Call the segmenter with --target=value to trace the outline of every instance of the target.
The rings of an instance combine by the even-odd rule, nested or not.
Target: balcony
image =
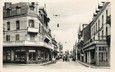
[[[28,30],[26,30],[30,33],[38,33],[39,29],[37,28],[32,27],[28,27]]]
[[[85,44],[83,48],[86,48],[93,45],[107,45],[107,44],[106,40],[95,40],[91,42],[90,42],[86,44]]]
[[[3,43],[3,47],[9,47],[22,46],[32,46],[45,47],[51,49],[53,49],[53,45],[51,44],[46,43],[44,42],[32,41],[27,40],[25,41],[11,41],[7,42],[9,41],[4,41]]]

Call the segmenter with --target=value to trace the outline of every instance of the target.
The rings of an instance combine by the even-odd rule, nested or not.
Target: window
[[[94,36],[95,34],[95,25],[94,27]]]
[[[29,20],[29,27],[34,27],[34,20]]]
[[[97,22],[96,24],[96,32],[97,30]]]
[[[16,21],[16,28],[17,30],[20,29],[20,22],[18,21]]]
[[[19,39],[19,34],[16,34],[16,41],[20,40]]]
[[[7,22],[7,30],[10,30],[10,22]]]
[[[40,31],[41,24],[39,22],[39,33]]]
[[[8,8],[7,11],[7,16],[10,16],[11,9]]]
[[[92,30],[91,29],[92,32],[92,36],[94,32],[93,31],[93,27]]]
[[[98,29],[100,29],[100,20],[98,20]]]
[[[104,23],[104,15],[102,15],[102,27]]]
[[[102,41],[103,39],[103,29],[102,31]]]
[[[6,35],[6,41],[10,41],[10,35]]]
[[[108,10],[106,10],[106,19],[107,21],[108,11]]]
[[[30,34],[30,40],[33,41],[35,40],[35,34]]]
[[[11,51],[6,51],[6,60],[9,61],[11,60]]]
[[[108,27],[106,27],[106,37],[108,34]]]
[[[16,13],[19,14],[21,13],[21,8],[20,7],[16,7]]]
[[[34,11],[34,6],[30,6],[30,10],[33,11]]]
[[[107,59],[108,56],[107,55],[106,47],[99,47],[99,62],[107,62],[108,57]]]
[[[100,33],[98,33],[98,38],[100,41]]]

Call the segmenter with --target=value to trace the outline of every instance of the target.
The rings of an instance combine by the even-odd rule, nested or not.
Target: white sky
[[[50,27],[52,31],[52,35],[55,36],[55,37],[58,42],[60,41],[63,45],[63,49],[64,51],[67,50],[71,50],[73,49],[73,45],[74,45],[77,39],[77,34],[79,26],[79,24],[88,23],[92,20],[93,12],[94,14],[96,7],[97,9],[98,4],[103,0],[43,0],[38,3],[41,5],[46,4],[46,8],[48,15],[49,16],[51,20],[49,24]],[[58,14],[61,15],[57,17],[53,16],[54,14]],[[56,26],[59,22],[60,26],[58,29]],[[106,1],[108,0],[104,0],[102,1]]]

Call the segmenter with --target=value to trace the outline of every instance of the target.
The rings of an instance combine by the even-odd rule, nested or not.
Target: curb
[[[94,68],[105,69],[110,69],[110,67],[106,67],[96,66],[90,65],[86,63],[84,63],[80,61],[78,61],[79,63],[85,66],[90,68]]]
[[[39,65],[43,66],[44,65],[51,64],[52,62],[53,61],[48,61],[50,62],[47,62],[39,64]]]

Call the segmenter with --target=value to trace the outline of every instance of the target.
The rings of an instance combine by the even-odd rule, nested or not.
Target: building
[[[49,61],[52,59],[52,54],[53,50],[52,41],[51,31],[48,25],[48,23],[50,20],[47,15],[45,7],[39,7],[38,3],[32,2],[31,3],[25,2],[21,2],[13,4],[9,2],[5,2],[3,9],[3,27],[4,25],[3,32],[3,62],[6,63],[39,63]]]
[[[53,57],[56,58],[58,53],[58,48],[59,50],[58,46],[58,42],[54,39],[56,38],[52,38],[52,42],[54,49],[53,53]]]
[[[83,28],[83,30],[80,30],[78,34],[78,39],[77,48],[78,46],[77,54],[78,60],[79,60],[86,63],[95,65],[100,66],[109,66],[110,64],[110,46],[111,32],[110,34],[111,30],[110,32],[111,28],[111,13],[110,4],[111,6],[110,2],[102,2],[102,3],[98,5],[98,7],[93,15],[93,19],[92,20],[88,25]]]

